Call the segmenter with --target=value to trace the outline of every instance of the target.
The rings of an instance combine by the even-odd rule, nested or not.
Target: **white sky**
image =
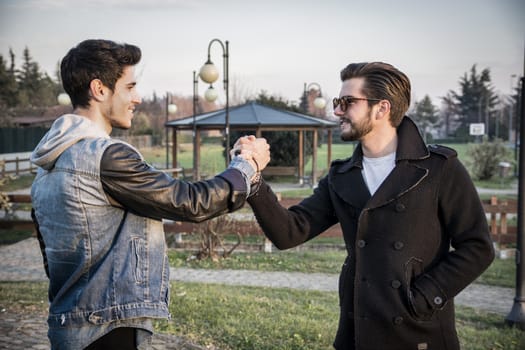
[[[243,95],[254,95],[262,89],[291,101],[298,101],[305,83],[320,83],[324,95],[329,98],[338,95],[340,86],[339,72],[347,63],[378,60],[390,63],[404,71],[411,79],[414,98],[419,100],[427,93],[438,106],[440,102],[438,98],[451,89],[458,91],[458,79],[477,62],[479,70],[490,67],[494,87],[498,93],[509,94],[512,74],[522,75],[524,68],[525,20],[525,0],[377,0],[373,1],[337,0],[164,0],[0,0],[0,53],[7,60],[9,48],[14,50],[19,68],[24,47],[28,47],[33,58],[53,77],[56,65],[69,49],[84,39],[101,38],[136,44],[143,50],[143,59],[140,65],[139,91],[146,97],[155,91],[161,96],[167,91],[188,96],[192,94],[192,71],[200,69],[207,57],[207,47],[212,38],[230,42],[230,73],[231,89],[237,89]],[[222,49],[215,43],[212,47],[212,59],[219,68],[222,80]],[[214,85],[221,91],[220,98],[224,101],[221,81]],[[198,89],[201,93],[208,87],[201,82]]]

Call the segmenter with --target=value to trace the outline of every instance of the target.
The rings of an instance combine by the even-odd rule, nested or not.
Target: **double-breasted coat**
[[[279,249],[287,249],[313,238],[335,224],[341,225],[348,255],[342,267],[339,284],[340,308],[340,320],[334,345],[335,349],[446,350],[459,349],[454,317],[454,297],[484,271],[495,257],[485,215],[476,190],[467,172],[458,159],[454,150],[441,146],[426,146],[413,122],[406,116],[397,130],[398,138],[395,167],[372,197],[369,192],[362,176],[362,150],[359,144],[350,158],[333,162],[327,176],[320,181],[312,196],[288,209],[281,207],[270,188],[263,182],[257,193],[248,200],[263,231]]]

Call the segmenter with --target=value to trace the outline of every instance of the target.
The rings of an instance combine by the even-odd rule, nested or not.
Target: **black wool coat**
[[[334,345],[336,349],[381,350],[459,350],[454,317],[454,297],[484,271],[494,259],[494,252],[485,215],[476,190],[467,172],[458,159],[454,150],[441,146],[425,146],[413,121],[405,117],[398,129],[398,142],[395,167],[372,197],[362,177],[362,150],[359,144],[351,158],[333,162],[328,175],[321,180],[313,195],[288,209],[282,207],[269,187],[263,182],[257,193],[248,200],[263,231],[279,249],[286,249],[300,244],[315,237],[336,223],[341,225],[348,255],[342,267],[339,284],[340,308],[340,320]]]

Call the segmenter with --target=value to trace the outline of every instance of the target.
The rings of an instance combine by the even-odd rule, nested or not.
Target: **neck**
[[[361,141],[362,151],[363,149],[363,155],[370,158],[376,158],[385,156],[392,153],[396,151],[398,139],[396,127],[388,126],[380,129],[375,129],[364,137]]]
[[[90,120],[96,124],[102,129],[106,131],[109,136],[112,130],[111,124],[105,119],[100,111],[92,106],[87,108],[81,107],[77,107],[73,112],[74,114],[82,116]]]

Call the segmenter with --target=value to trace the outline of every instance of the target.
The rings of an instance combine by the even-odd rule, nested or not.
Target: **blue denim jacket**
[[[136,215],[111,205],[101,185],[99,163],[104,150],[116,141],[108,138],[84,139],[66,149],[55,162],[53,169],[45,170],[40,167],[32,188],[32,198],[35,212],[45,244],[50,276],[49,296],[50,302],[50,312],[48,320],[50,335],[61,328],[79,328],[87,324],[102,325],[113,321],[147,317],[168,317],[168,293],[169,269],[162,222]]]
[[[227,170],[215,178],[194,185],[164,177],[158,177],[158,171],[144,167],[142,156],[131,146],[110,138],[106,132],[88,119],[78,115],[68,114],[57,119],[31,155],[31,160],[39,169],[31,190],[35,220],[42,238],[50,280],[49,291],[49,337],[53,349],[82,349],[116,327],[131,327],[153,331],[151,318],[165,318],[169,316],[168,307],[169,270],[162,221],[150,218],[161,217],[199,221],[242,207],[249,192],[249,181],[254,171],[246,161],[234,159]],[[122,184],[101,176],[102,169],[107,173],[114,171],[139,182]],[[103,158],[110,145],[119,146],[119,142],[134,154],[119,153],[120,146],[113,158]],[[137,191],[146,191],[145,196],[152,196],[139,205],[132,203]],[[112,165],[123,163],[130,168],[112,170]],[[115,198],[132,210],[126,210],[115,204]],[[111,201],[105,186],[112,185]],[[133,214],[147,212],[152,211],[148,217]],[[101,159],[106,166],[101,169]],[[166,192],[160,195],[159,188]]]

